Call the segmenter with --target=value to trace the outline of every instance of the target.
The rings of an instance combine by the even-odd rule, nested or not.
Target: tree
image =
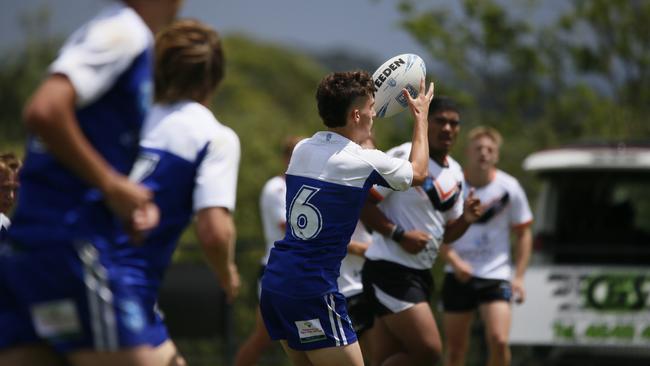
[[[402,15],[402,27],[427,50],[433,76],[438,81],[436,92],[455,96],[464,107],[465,132],[473,125],[485,124],[497,127],[504,135],[506,143],[503,148],[501,166],[518,176],[530,191],[535,191],[532,178],[522,172],[521,161],[534,150],[580,140],[602,140],[606,139],[637,140],[650,138],[650,125],[647,121],[650,93],[650,3],[639,0],[628,1],[580,0],[569,2],[555,1],[471,0],[433,5],[411,0],[397,0],[397,7]],[[457,149],[462,148],[462,139]]]

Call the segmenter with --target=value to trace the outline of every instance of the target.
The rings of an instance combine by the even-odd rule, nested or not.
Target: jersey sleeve
[[[533,219],[532,213],[525,192],[519,183],[515,180],[512,185],[511,190],[512,199],[511,204],[510,217],[509,217],[511,226],[515,227],[518,226],[529,224]]]
[[[57,58],[50,66],[49,70],[50,74],[63,74],[70,80],[75,90],[77,107],[82,107],[94,101],[110,88],[118,77],[130,66],[135,58],[152,45],[152,37],[148,30],[135,15],[125,11],[124,14],[92,21],[72,35],[65,44]]]
[[[195,211],[209,207],[223,207],[233,211],[235,207],[237,182],[240,156],[240,143],[236,134],[231,129],[225,129],[226,133],[221,134],[210,142],[207,152],[197,171],[196,182],[193,199]]]
[[[408,156],[400,146],[385,153],[379,150],[364,150],[367,158],[373,166],[378,175],[375,188],[376,193],[385,198],[392,190],[401,191],[405,191],[411,187],[413,179],[413,168],[411,162],[407,160]]]
[[[278,239],[272,237],[285,222],[286,220],[286,198],[283,190],[275,184],[270,181],[264,187],[260,199],[260,213],[264,230],[264,234],[267,242]]]

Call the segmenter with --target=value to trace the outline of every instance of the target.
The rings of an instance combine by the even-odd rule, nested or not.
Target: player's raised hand
[[[475,222],[479,219],[483,212],[483,207],[481,206],[481,202],[479,198],[474,197],[474,188],[471,188],[468,197],[465,199],[464,206],[463,216],[466,222],[471,223]]]
[[[407,101],[412,114],[416,120],[422,115],[426,119],[428,113],[429,105],[434,95],[434,84],[435,83],[431,82],[427,91],[425,88],[425,80],[421,78],[420,82],[419,91],[418,95],[414,98],[412,97],[406,88],[402,89],[402,92]]]

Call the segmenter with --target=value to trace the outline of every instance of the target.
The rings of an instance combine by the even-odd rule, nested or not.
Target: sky
[[[199,19],[211,25],[223,34],[243,33],[260,40],[269,41],[294,48],[321,51],[336,49],[349,50],[381,61],[402,53],[416,53],[424,57],[424,51],[398,26],[399,16],[393,0],[186,0],[181,16]],[[50,25],[46,35],[67,35],[101,9],[110,0],[4,0],[0,14],[0,52],[5,53],[25,39],[20,24],[21,16],[46,6],[51,12]]]

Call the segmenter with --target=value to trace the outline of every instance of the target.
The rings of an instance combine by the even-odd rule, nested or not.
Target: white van
[[[537,354],[547,358],[540,364],[585,365],[650,365],[650,145],[620,145],[577,145],[533,153],[524,160],[524,169],[536,174],[542,184],[536,207],[534,229],[535,239],[531,264],[525,278],[528,299],[522,306],[513,306],[513,324],[511,334],[511,345],[539,346],[546,351]]]

